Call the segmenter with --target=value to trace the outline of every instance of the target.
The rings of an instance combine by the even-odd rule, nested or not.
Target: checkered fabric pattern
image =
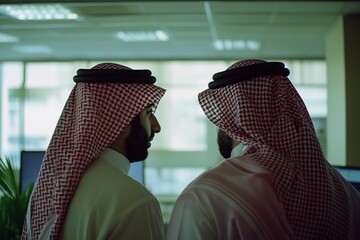
[[[273,173],[278,198],[283,203],[287,218],[297,239],[351,239],[351,234],[349,228],[351,224],[352,209],[346,187],[336,171],[330,166],[324,157],[313,126],[311,119],[301,98],[287,77],[281,76],[263,76],[215,89],[208,89],[198,94],[199,102],[206,116],[218,127],[223,130],[230,136],[248,146],[242,157],[251,159]],[[233,64],[228,69],[239,68],[250,65],[262,63],[266,61],[253,59],[240,61]]]
[[[104,149],[110,145],[121,132],[143,108],[152,103],[158,104],[164,94],[165,90],[152,84],[129,84],[107,83],[98,84],[76,83],[65,105],[45,155],[29,206],[31,217],[25,221],[22,239],[38,239],[45,224],[52,218],[56,219],[52,225],[50,239],[56,239],[65,216],[67,208],[86,168]],[[111,63],[102,63],[92,69],[129,69],[128,67]]]

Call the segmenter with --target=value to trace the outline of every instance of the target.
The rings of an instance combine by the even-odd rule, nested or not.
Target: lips
[[[148,143],[147,148],[150,148],[151,146],[151,142],[153,139],[154,138],[150,138]]]
[[[151,134],[149,138],[148,146],[146,147],[150,148],[151,144],[151,140],[152,142],[154,138],[154,134]]]

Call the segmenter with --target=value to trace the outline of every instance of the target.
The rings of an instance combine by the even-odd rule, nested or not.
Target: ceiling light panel
[[[116,35],[117,38],[125,42],[142,42],[161,41],[168,41],[169,39],[169,37],[167,33],[161,30],[159,30],[152,32],[153,31],[149,31],[129,32],[118,32]]]
[[[80,18],[77,14],[59,4],[27,4],[25,5],[0,5],[0,12],[1,12],[19,20],[47,21],[52,20],[74,20]]]
[[[0,33],[0,43],[17,42],[20,40],[17,37],[3,33]]]
[[[48,54],[52,52],[52,50],[50,47],[43,45],[18,45],[20,46],[15,46],[14,49],[15,51],[27,54]]]
[[[215,49],[220,51],[233,50],[246,50],[255,51],[259,50],[261,46],[260,42],[253,40],[228,40],[230,39],[223,40],[217,39],[219,40],[215,40],[213,43]]]

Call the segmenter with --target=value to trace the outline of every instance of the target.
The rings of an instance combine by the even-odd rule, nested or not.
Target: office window
[[[145,180],[147,187],[159,197],[164,196],[177,196],[187,184],[204,171],[221,160],[216,141],[216,128],[205,116],[198,103],[197,97],[198,93],[206,88],[214,73],[225,69],[235,61],[117,61],[134,69],[150,69],[157,78],[157,85],[168,89],[157,110],[156,115],[163,129],[155,138],[148,158],[145,163]],[[18,161],[21,150],[46,150],[60,114],[74,83],[72,79],[78,68],[88,68],[100,62],[74,61],[67,62],[7,62],[3,63],[1,72],[2,94],[1,148],[2,154],[8,154]],[[326,73],[324,61],[306,60],[288,60],[284,62],[291,72],[290,78],[299,92],[308,108],[311,116],[316,120],[315,127],[321,131],[322,144],[325,148],[326,131],[324,124],[327,115],[326,106]]]
[[[23,108],[22,100],[23,96],[23,62],[7,62],[6,63],[2,63],[1,68],[0,85],[1,83],[1,104],[0,108],[1,112],[1,140],[0,145],[1,155],[6,155],[13,156],[15,160],[19,159],[19,149],[21,145],[21,135],[22,123],[20,117],[20,113]],[[15,161],[15,165],[17,165],[19,161]]]
[[[26,64],[26,73],[24,107],[24,136],[25,134],[23,149],[28,150],[46,150],[55,127],[61,113],[63,107],[67,99],[74,84],[72,79],[76,72],[76,70],[84,66],[84,63],[73,62],[69,63],[63,62],[59,63],[55,62],[46,63],[37,62]]]
[[[161,63],[161,67],[157,69],[158,85],[168,89],[158,108],[157,115],[162,125],[163,130],[159,135],[158,141],[154,147],[156,149],[175,151],[203,151],[207,150],[207,120],[198,103],[198,93],[206,89],[209,82],[214,71],[220,71],[225,67],[223,62],[201,61],[203,62],[191,61],[172,61]]]
[[[35,63],[10,62],[2,64],[2,72],[1,76],[2,90],[2,102],[1,109],[3,117],[1,123],[2,128],[1,139],[1,148],[2,154],[11,156],[15,160],[15,164],[19,162],[20,154],[20,150],[41,150],[46,149],[64,104],[68,96],[73,85],[72,78],[77,69],[85,64],[76,62],[58,63],[43,63],[39,62]]]
[[[146,184],[153,193],[157,195],[179,195],[181,192],[190,182],[204,171],[207,169],[204,167],[195,168],[185,167],[181,167],[175,168],[167,167],[163,168],[148,167],[146,170]],[[159,182],[161,182],[164,184],[159,185]]]

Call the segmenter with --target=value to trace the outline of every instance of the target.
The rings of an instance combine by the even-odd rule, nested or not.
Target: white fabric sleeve
[[[185,194],[180,197],[177,201],[174,207],[172,212],[171,217],[167,231],[166,240],[183,240],[196,239],[217,240],[218,238],[216,233],[216,229],[215,225],[210,217],[202,207],[203,207],[192,194]]]
[[[163,221],[161,212],[160,207],[158,203],[155,199],[143,201],[130,209],[127,215],[123,220],[114,230],[111,235],[107,239],[111,240],[126,239],[133,239],[156,240],[163,240]]]
[[[183,192],[179,197],[172,212],[166,238],[168,240],[177,240],[200,239],[208,240],[223,239],[234,239],[238,240],[243,239],[293,239],[292,231],[287,221],[282,205],[277,199],[274,193],[265,180],[259,177],[248,177],[248,179],[243,181],[243,185],[236,184],[237,188],[232,190],[229,186],[220,185],[216,186],[209,184],[198,184],[194,183]]]

